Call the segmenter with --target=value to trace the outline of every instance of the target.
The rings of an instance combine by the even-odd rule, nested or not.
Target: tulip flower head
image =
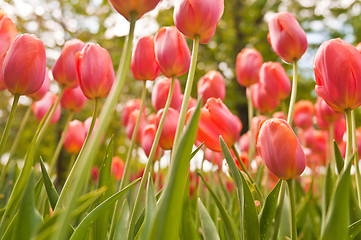
[[[163,108],[164,108],[168,97],[170,88],[171,86],[171,81],[173,81],[169,78],[162,78],[158,80],[157,80],[153,88],[151,98],[153,107],[158,111]],[[182,101],[181,94],[182,96],[180,83],[178,79],[175,79],[173,93],[171,102],[170,107],[171,107],[177,110],[181,108]]]
[[[45,74],[45,77],[42,85],[39,90],[38,90],[34,93],[27,95],[29,97],[34,101],[37,101],[44,97],[47,92],[49,91],[50,85],[50,81],[48,69]]]
[[[217,98],[224,99],[226,91],[224,79],[222,75],[219,72],[215,71],[210,71],[198,81],[197,87],[198,89],[198,95],[203,97],[202,98],[204,105],[208,99],[212,97]]]
[[[139,99],[132,99],[128,101],[127,101],[125,105],[124,106],[122,113],[122,117],[121,121],[123,126],[127,126],[128,124],[129,118],[131,113],[135,110],[140,110],[141,102],[141,100]],[[142,110],[144,111],[143,113],[145,116],[145,108]]]
[[[300,100],[295,104],[294,109],[293,121],[295,125],[296,126],[303,129],[306,129],[312,126],[313,125],[314,107],[311,101],[307,100]]]
[[[170,150],[173,148],[173,144],[175,136],[178,123],[179,116],[179,112],[176,110],[170,107],[166,116],[162,130],[159,140],[159,145],[165,150]],[[160,109],[157,113],[157,124],[158,126],[160,122],[164,111],[164,109]]]
[[[82,91],[79,86],[78,87],[72,88],[65,88],[61,99],[61,103],[62,107],[70,111],[72,111],[76,113],[81,111],[85,105],[87,101],[87,99],[84,95]]]
[[[333,123],[339,120],[343,115],[337,113],[329,107],[329,105],[321,98],[317,98],[317,100],[314,108],[315,110],[315,114],[317,123],[321,130],[322,129],[328,129],[330,123]]]
[[[343,113],[347,109],[355,109],[361,105],[361,55],[354,46],[340,39],[332,39],[321,44],[315,55],[313,63],[316,81],[316,85],[315,90],[317,95],[323,99],[333,110],[339,113]]]
[[[15,25],[13,21],[5,14],[3,10],[0,10],[0,59],[0,63],[2,62],[5,55],[17,35],[17,30]]]
[[[221,171],[222,169],[222,163],[224,158],[222,153],[220,152],[216,152],[211,150],[207,148],[206,148],[204,152],[204,159],[218,167],[218,171]]]
[[[246,89],[246,93],[248,97],[250,93],[251,95],[252,102],[254,107],[262,113],[266,113],[274,111],[277,107],[280,101],[270,96],[264,87],[261,82],[257,82]]]
[[[181,0],[175,5],[174,14],[174,21],[177,28],[186,36],[192,39],[194,39],[196,35],[199,35],[199,41],[201,44],[205,44],[209,42],[213,36],[216,30],[217,25],[223,14],[224,10],[224,0]]]
[[[58,97],[56,94],[51,92],[47,92],[43,98],[38,101],[33,102],[32,109],[32,110],[37,121],[40,122],[52,106],[56,102]],[[50,124],[54,124],[55,123],[59,120],[61,113],[61,107],[62,106],[58,105],[52,118],[50,122]]]
[[[297,137],[292,129],[286,121],[282,119],[269,119],[262,122],[262,123],[256,137],[256,146],[259,153],[269,170],[280,179],[286,180],[293,179],[301,175],[305,168],[306,164],[305,154]]]
[[[132,12],[136,13],[136,15],[137,19],[141,18],[144,14],[154,9],[161,0],[109,0],[109,1],[117,12],[119,13],[129,21],[130,21],[131,14]]]
[[[64,145],[65,150],[71,154],[78,154],[80,151],[82,147],[86,137],[86,131],[84,126],[82,122],[78,120],[72,120],[69,124],[68,129],[65,136]]]
[[[144,128],[141,139],[141,146],[145,153],[148,158],[149,158],[151,150],[155,137],[157,129],[156,125],[152,124],[147,124]],[[161,146],[157,145],[155,154],[154,156],[154,160],[155,160],[159,159],[160,155],[160,147]]]
[[[259,81],[259,72],[262,66],[263,60],[262,56],[256,49],[246,48],[245,48],[237,55],[236,66],[236,75],[238,83],[242,86],[247,87]]]
[[[126,133],[129,139],[132,139],[132,137],[134,133],[135,126],[139,115],[140,111],[139,109],[135,109],[130,113],[128,121],[126,126]],[[139,125],[135,141],[140,144],[143,131],[143,129],[145,125],[145,116],[144,111],[141,117]]]
[[[276,53],[286,62],[291,63],[300,59],[308,47],[307,37],[304,31],[296,19],[291,13],[287,12],[275,13],[268,24],[269,32],[268,36],[268,40],[271,46]]]

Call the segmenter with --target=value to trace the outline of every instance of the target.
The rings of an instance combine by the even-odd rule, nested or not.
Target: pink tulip
[[[260,126],[263,121],[267,119],[267,117],[263,115],[257,115],[252,118],[252,132],[253,136],[255,136],[259,130]]]
[[[115,180],[120,180],[122,178],[125,166],[125,164],[123,160],[119,157],[118,156],[114,156],[112,159],[111,170],[111,172]]]
[[[33,112],[37,121],[40,122],[52,106],[56,102],[58,97],[55,93],[49,92],[47,93],[46,93],[44,97],[38,101],[33,102],[32,109]],[[54,124],[55,123],[59,120],[61,113],[61,107],[62,106],[58,105],[52,118],[50,122],[50,124]]]
[[[248,152],[249,151],[250,139],[250,131],[248,131],[240,137],[239,142],[239,146],[242,153],[244,152]]]
[[[201,44],[205,44],[209,42],[213,36],[216,30],[217,25],[223,14],[224,10],[224,0],[181,0],[175,5],[174,14],[174,21],[176,26],[183,34],[192,39],[197,35],[199,35],[199,40]]]
[[[262,113],[265,113],[274,111],[277,107],[279,103],[279,101],[270,96],[263,86],[260,82],[258,82],[254,84],[247,88],[246,93],[248,97],[250,93],[251,95],[253,106]]]
[[[206,147],[204,154],[204,159],[213,164],[217,166],[218,167],[218,171],[221,171],[222,169],[222,163],[224,158],[222,153],[220,152],[216,152],[211,150],[207,148]]]
[[[161,0],[109,0],[112,5],[117,12],[119,13],[129,21],[130,21],[130,16],[132,12],[135,12],[136,14],[137,19],[141,18],[144,14],[154,9],[160,1]]]
[[[166,103],[171,85],[171,79],[169,78],[162,78],[158,80],[157,80],[153,88],[152,92],[152,96],[151,98],[153,107],[158,111],[163,108],[164,108]],[[182,101],[181,96],[181,88],[180,83],[178,79],[175,79],[174,86],[174,88],[171,102],[170,107],[171,107],[177,110],[181,108]]]
[[[65,136],[64,145],[65,150],[71,154],[78,154],[80,151],[82,147],[86,137],[86,131],[84,126],[82,122],[78,120],[72,120],[69,124],[68,129]]]
[[[339,144],[342,142],[344,134],[345,134],[346,130],[346,121],[344,117],[343,117],[334,123],[334,137],[335,141]]]
[[[3,10],[0,10],[0,59],[0,63],[2,62],[7,52],[17,35],[17,30],[15,25],[11,19],[7,16]]]
[[[72,88],[65,88],[61,99],[61,103],[62,107],[66,109],[75,113],[80,112],[86,104],[87,100],[79,86],[78,87]]]
[[[202,98],[204,105],[208,99],[212,97],[217,98],[224,99],[226,92],[224,79],[222,75],[219,72],[215,71],[210,71],[199,80],[197,85],[198,89],[198,95],[203,97]]]
[[[321,98],[317,98],[317,100],[314,108],[315,110],[316,119],[318,126],[322,129],[328,129],[330,123],[333,123],[340,119],[343,115],[337,113],[329,107],[327,103]]]
[[[176,131],[178,123],[179,116],[179,112],[176,110],[170,107],[166,116],[162,130],[159,140],[159,145],[165,150],[170,150],[172,149]],[[158,126],[162,117],[164,110],[165,109],[160,109],[157,113],[157,126]]]
[[[48,69],[45,74],[45,78],[42,85],[39,90],[38,90],[34,93],[27,95],[29,97],[34,101],[37,101],[44,97],[47,92],[49,91],[50,85],[50,81]]]
[[[245,48],[237,55],[236,66],[236,74],[238,83],[242,86],[246,87],[258,82],[259,80],[259,72],[262,65],[263,61],[262,55],[255,49]]]
[[[286,119],[287,116],[285,116],[285,113],[281,111],[273,113],[272,118],[275,118]]]
[[[139,110],[141,105],[141,100],[139,99],[132,99],[128,101],[127,101],[125,105],[124,106],[122,113],[122,117],[121,121],[123,125],[123,126],[127,126],[130,114],[135,110]]]
[[[132,138],[137,120],[140,112],[139,109],[135,109],[130,113],[126,127],[126,133],[129,139],[133,139]],[[139,125],[136,137],[136,143],[140,143],[143,131],[143,129],[145,125],[145,116],[146,115],[142,114]]]
[[[313,125],[314,107],[311,101],[307,100],[299,100],[294,106],[293,123],[294,121],[295,126],[300,127],[298,128],[306,129],[312,126]]]
[[[148,158],[149,158],[152,146],[153,146],[153,144],[157,130],[157,129],[156,125],[152,124],[147,124],[144,129],[142,134],[141,141],[141,146],[145,153]],[[158,144],[156,147],[156,151],[154,156],[154,160],[155,160],[159,159],[160,155],[160,147]]]

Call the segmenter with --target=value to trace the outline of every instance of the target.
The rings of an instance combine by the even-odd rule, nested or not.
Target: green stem
[[[359,165],[358,151],[356,133],[356,129],[355,114],[355,110],[352,110],[351,112],[352,124],[352,134],[353,150],[355,154],[354,157],[356,172],[355,177],[356,175],[356,185],[357,189],[358,203],[361,208],[361,175]]]
[[[129,181],[130,167],[130,162],[133,150],[134,145],[138,134],[138,131],[142,115],[143,115],[143,111],[145,104],[146,94],[147,90],[146,85],[146,81],[143,81],[143,88],[141,98],[141,103],[138,116],[132,135],[130,145],[128,150],[127,157],[125,162],[125,166],[123,174],[120,185],[120,189],[124,188],[128,181]]]
[[[49,173],[50,177],[52,175],[58,158],[64,142],[69,125],[69,123],[73,117],[74,113],[75,112],[70,112],[68,116],[68,117],[65,122],[65,126],[60,139],[57,146],[52,158],[50,162],[50,166]]]
[[[352,118],[351,109],[346,109],[345,111],[346,123],[347,129],[346,127],[347,137],[346,147],[345,162],[347,164],[344,164],[345,170],[349,162],[347,162],[351,154],[352,144]],[[349,160],[352,161],[352,159]]]
[[[334,150],[334,146],[333,142],[334,136],[334,124],[335,123],[331,122],[328,131],[328,143],[327,160],[330,162],[332,171],[336,168],[333,167],[335,167]]]
[[[280,227],[281,220],[283,207],[284,201],[284,197],[285,193],[286,185],[285,181],[280,180],[282,181],[278,200],[278,204],[275,217],[274,226],[274,230],[272,239],[275,240],[277,240]]]
[[[99,124],[96,130],[90,139],[89,143],[83,148],[83,153],[79,158],[78,164],[76,163],[77,173],[72,182],[72,187],[68,190],[67,205],[62,213],[59,217],[56,224],[59,227],[53,236],[55,240],[64,239],[67,232],[64,231],[71,220],[71,213],[76,206],[76,200],[80,194],[85,183],[82,181],[86,176],[86,175],[91,169],[95,157],[99,149],[99,143],[102,135],[109,125],[112,118],[115,107],[117,103],[127,75],[130,65],[132,49],[132,43],[134,36],[134,31],[137,14],[136,12],[132,12],[130,18],[130,26],[129,35],[124,48],[115,81],[111,91],[103,107],[99,117]],[[59,209],[58,205],[62,206],[58,203],[54,212]],[[61,195],[65,195],[63,190],[58,201],[61,199]]]
[[[287,119],[287,121],[292,127],[292,121],[294,108],[297,92],[298,74],[298,70],[297,63],[296,59],[293,63],[293,79],[291,96],[289,108]]]
[[[11,108],[7,123],[6,123],[5,127],[0,143],[0,159],[1,157],[3,152],[6,144],[9,132],[10,129],[12,124],[16,109],[20,96],[19,94],[15,94],[13,99],[13,103]]]
[[[297,240],[297,236],[296,219],[296,214],[295,201],[293,183],[293,179],[289,179],[291,180],[287,180],[288,187],[289,191],[290,205],[290,213],[291,231],[291,239],[293,240]]]
[[[248,107],[248,127],[250,134],[250,142],[248,154],[249,160],[251,163],[254,157],[255,147],[255,137],[252,130],[252,121],[254,113],[253,110],[253,106],[251,92],[252,91],[248,91],[247,99]]]
[[[160,172],[161,174],[160,169],[161,171],[160,166],[160,159],[156,160],[158,161],[158,170],[156,174],[158,175],[156,175],[155,184],[155,188],[154,188],[157,193],[160,189],[159,185],[160,183]]]
[[[201,37],[198,35],[194,36],[192,54],[191,60],[190,67],[188,74],[184,96],[182,104],[178,123],[173,146],[177,147],[179,138],[183,130],[187,111],[188,107],[188,104],[190,96],[192,89],[193,83],[196,67],[198,53],[199,43],[199,38]],[[171,160],[173,157],[173,155],[171,155]]]

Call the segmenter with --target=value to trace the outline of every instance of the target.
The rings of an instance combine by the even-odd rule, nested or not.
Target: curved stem
[[[297,240],[297,236],[296,219],[296,214],[295,201],[293,183],[293,179],[289,179],[291,180],[287,180],[288,187],[289,191],[290,205],[290,213],[291,231],[291,239],[293,240]]]
[[[293,79],[291,96],[289,108],[287,119],[287,123],[288,122],[290,126],[292,126],[292,122],[294,107],[295,102],[297,93],[298,75],[298,71],[297,62],[296,59],[293,63]]]
[[[356,173],[355,175],[356,177],[356,185],[357,189],[358,203],[360,207],[361,205],[361,175],[359,165],[358,151],[356,133],[355,111],[356,110],[352,110],[351,112],[352,124],[352,136],[353,150],[355,154],[354,157]]]
[[[346,123],[347,129],[346,127],[347,137],[346,147],[345,162],[344,166],[346,170],[346,168],[348,164],[348,162],[347,162],[351,154],[352,144],[352,124],[351,109],[346,109],[345,111]],[[352,159],[349,160],[352,161]]]
[[[5,144],[6,144],[9,132],[10,129],[12,124],[16,109],[20,96],[19,94],[15,94],[13,100],[12,106],[10,112],[7,123],[6,123],[5,127],[0,143],[0,159],[2,155],[2,154],[4,150]]]
[[[125,166],[123,174],[120,185],[120,189],[122,189],[126,184],[129,180],[130,160],[132,155],[133,149],[138,133],[138,131],[142,115],[143,115],[143,110],[145,105],[146,93],[147,92],[146,85],[146,81],[143,81],[143,88],[141,98],[141,103],[138,116],[132,135],[131,140],[128,151],[126,160],[125,162]]]
[[[255,146],[255,137],[252,130],[252,121],[254,113],[253,111],[253,107],[251,91],[248,91],[247,99],[248,107],[248,126],[250,134],[250,142],[248,154],[250,162],[252,162],[253,158],[254,158]]]
[[[178,123],[173,145],[175,148],[178,144],[178,141],[181,134],[183,130],[184,125],[188,106],[189,99],[192,89],[195,72],[197,60],[199,44],[199,34],[194,37],[193,43],[192,56],[190,66],[190,71],[189,69],[184,96],[182,104]]]

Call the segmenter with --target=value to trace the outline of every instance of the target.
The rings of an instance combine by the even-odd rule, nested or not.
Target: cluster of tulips
[[[361,232],[361,178],[357,153],[361,146],[361,130],[356,128],[354,110],[361,106],[361,54],[357,48],[340,39],[327,40],[319,48],[314,58],[317,100],[315,104],[307,100],[296,101],[298,74],[297,63],[308,48],[306,35],[294,16],[287,12],[274,14],[268,24],[269,29],[268,40],[272,48],[286,63],[293,64],[293,84],[280,62],[263,62],[262,55],[254,48],[243,49],[237,56],[235,70],[238,83],[246,89],[248,104],[248,132],[241,136],[242,122],[223,103],[226,93],[225,80],[220,72],[210,71],[197,81],[198,99],[191,98],[199,44],[207,44],[213,36],[224,11],[224,0],[180,0],[174,6],[174,26],[160,28],[156,35],[140,38],[133,49],[134,30],[138,19],[157,6],[160,0],[109,0],[114,9],[130,22],[130,29],[116,74],[108,51],[97,44],[74,39],[66,42],[60,55],[49,73],[46,64],[46,54],[43,42],[32,34],[18,34],[15,23],[0,9],[0,88],[13,94],[13,103],[0,143],[0,157],[6,153],[6,164],[1,166],[0,231],[1,239],[230,239],[358,239]],[[121,122],[130,141],[125,161],[114,155],[114,138],[105,135],[130,69],[135,80],[144,82],[141,97],[122,104]],[[48,125],[58,122],[62,108],[68,111],[63,131],[51,160],[44,161],[37,151],[45,134],[49,134]],[[32,110],[39,123],[28,149],[20,170],[12,158]],[[33,101],[26,113],[10,150],[5,148],[19,98],[24,95]],[[64,185],[55,187],[53,183],[56,176],[54,170],[62,147],[72,156]],[[139,145],[147,157],[146,165],[138,172],[132,172],[133,152]],[[94,102],[94,114],[83,123],[72,116],[82,110],[88,99]],[[152,91],[151,106],[146,106],[147,81],[155,81]],[[190,160],[202,156],[201,167],[196,171],[190,170]],[[167,169],[155,168],[154,162],[166,157],[169,162]],[[177,77],[188,73],[184,93]],[[58,94],[50,92],[51,78],[58,83]],[[99,148],[107,144],[106,156],[98,156]],[[209,172],[203,169],[205,159],[213,166]],[[189,50],[185,36],[193,41],[193,50]],[[103,158],[99,167],[95,165],[95,158]],[[291,94],[288,112],[285,102]],[[281,102],[282,111],[276,112]]]

